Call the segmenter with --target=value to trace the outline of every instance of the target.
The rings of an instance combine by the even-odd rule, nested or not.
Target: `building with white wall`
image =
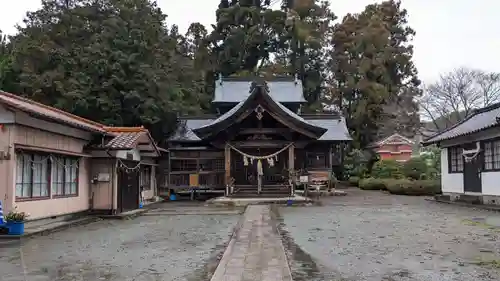
[[[473,200],[486,204],[500,204],[500,102],[477,110],[468,117],[454,126],[427,139],[423,144],[428,145],[437,144],[441,149],[441,182],[443,195],[449,195],[451,200],[467,199],[467,201]]]

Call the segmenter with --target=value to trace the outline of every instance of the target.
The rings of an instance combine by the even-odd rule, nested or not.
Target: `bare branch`
[[[461,120],[471,113],[475,109],[490,105],[491,104],[500,101],[500,73],[489,73],[482,71],[466,68],[460,68],[441,76],[439,80],[428,87],[424,89],[424,93],[419,104],[424,118],[432,122],[434,129],[441,130],[448,128]]]

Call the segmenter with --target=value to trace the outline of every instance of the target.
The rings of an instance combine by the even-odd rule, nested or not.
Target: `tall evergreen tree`
[[[354,15],[348,14],[341,23],[336,26],[332,42],[333,48],[330,55],[330,68],[332,75],[329,83],[331,87],[327,99],[329,104],[335,103],[343,112],[347,119],[348,125],[360,146],[364,147],[377,138],[384,127],[386,132],[406,128],[407,124],[390,124],[394,119],[394,113],[405,114],[410,125],[418,126],[418,117],[415,121],[418,110],[414,98],[420,94],[418,87],[420,82],[417,77],[417,72],[412,60],[413,49],[410,43],[415,32],[407,26],[407,11],[400,8],[400,2],[393,0],[367,6],[363,12]],[[403,106],[405,110],[398,110]]]
[[[13,39],[13,69],[20,72],[17,92],[34,99],[91,119],[112,125],[124,126],[145,125],[151,129],[156,137],[162,137],[170,131],[175,120],[176,112],[200,112],[200,100],[204,101],[202,89],[199,84],[204,82],[195,69],[193,56],[178,46],[184,36],[178,34],[175,26],[170,29],[164,25],[165,16],[155,3],[147,0],[122,1],[118,0],[89,1],[83,0],[45,0],[40,9],[27,15],[25,25]],[[202,104],[202,108],[209,106]]]
[[[16,77],[12,71],[12,47],[9,43],[6,34],[5,36],[0,29],[0,90],[11,90],[14,77]]]
[[[324,78],[322,74],[325,70],[324,55],[329,38],[333,32],[332,28],[335,17],[329,8],[329,3],[325,1],[303,0],[288,4],[284,2],[281,10],[275,10],[270,6],[277,1],[228,1],[222,0],[217,11],[217,23],[213,26],[214,30],[209,37],[212,53],[215,57],[217,68],[214,72],[219,72],[226,76],[235,74],[242,71],[250,73],[258,71],[262,74],[268,75],[276,75],[275,70],[280,74],[291,75],[296,75],[304,82],[306,99],[312,104],[316,102],[320,95]]]

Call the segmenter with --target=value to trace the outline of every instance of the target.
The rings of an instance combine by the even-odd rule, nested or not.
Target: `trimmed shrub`
[[[348,183],[352,186],[358,186],[360,179],[360,178],[355,176],[351,176],[348,181],[350,182]]]
[[[389,180],[385,180],[385,186],[391,194],[404,195],[412,195],[419,196],[441,194],[441,186],[439,181],[435,180],[419,180],[397,179],[391,179]]]
[[[417,180],[423,179],[427,179],[430,177],[428,173],[430,169],[431,168],[427,165],[426,160],[420,157],[414,157],[409,160],[403,164],[402,168],[402,172],[404,176],[410,179]]]
[[[359,181],[359,188],[365,190],[384,190],[386,189],[385,184],[385,180],[383,179],[370,178],[366,178]]]
[[[360,178],[365,177],[368,171],[367,166],[368,159],[362,150],[355,149],[348,153],[345,158],[343,164],[343,169],[349,177],[358,177]]]
[[[371,174],[372,177],[380,179],[399,179],[404,178],[404,176],[402,172],[402,165],[398,162],[394,160],[382,160],[375,163],[372,169]]]

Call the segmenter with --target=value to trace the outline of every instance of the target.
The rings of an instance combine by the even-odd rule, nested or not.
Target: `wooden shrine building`
[[[330,173],[337,167],[341,167],[344,144],[351,140],[344,118],[338,115],[300,115],[301,105],[305,103],[301,81],[291,78],[276,78],[267,82],[259,78],[252,80],[241,78],[220,78],[216,83],[215,95],[213,104],[219,114],[215,116],[181,118],[178,130],[168,141],[168,162],[166,170],[165,186],[170,189],[197,188],[218,191],[229,196],[286,196],[293,193],[293,181],[298,179],[297,175],[316,171]]]

